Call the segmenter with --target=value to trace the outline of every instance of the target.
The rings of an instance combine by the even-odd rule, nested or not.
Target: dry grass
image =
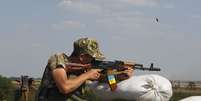
[[[169,100],[172,101],[178,101],[184,98],[191,96],[201,96],[201,88],[192,88],[182,87],[178,88],[174,87],[173,90],[173,95],[171,99]],[[35,80],[34,84],[37,89],[40,83],[40,80],[36,81]],[[19,84],[15,82],[13,84],[19,88]],[[124,100],[116,99],[118,100],[113,100],[116,101],[126,101],[128,100]]]
[[[186,88],[173,88],[173,95],[170,101],[178,101],[184,98],[192,96],[201,96],[201,88],[196,88],[192,89]]]

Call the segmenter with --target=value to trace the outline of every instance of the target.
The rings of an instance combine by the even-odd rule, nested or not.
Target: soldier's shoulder
[[[68,56],[63,52],[58,52],[53,55],[61,56],[59,55],[64,55]]]
[[[57,59],[61,60],[63,59],[67,60],[68,58],[68,56],[63,52],[58,52],[54,54],[49,57],[48,61],[50,62],[54,60],[59,60]]]
[[[53,57],[61,57],[59,56],[65,57],[69,57],[63,52],[58,52],[50,56],[50,58]]]

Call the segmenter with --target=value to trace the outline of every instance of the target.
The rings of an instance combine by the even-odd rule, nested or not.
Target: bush
[[[14,94],[13,91],[14,93],[14,88],[12,84],[10,79],[7,78],[0,75],[0,101],[5,101],[3,100],[9,101],[13,101],[14,99]]]

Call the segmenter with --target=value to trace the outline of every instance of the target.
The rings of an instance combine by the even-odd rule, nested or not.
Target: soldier
[[[41,83],[40,87],[39,88],[38,101],[93,101],[95,100],[91,97],[87,96],[87,94],[90,90],[87,88],[85,84],[87,80],[96,80],[99,78],[100,74],[99,75],[100,69],[91,69],[78,75],[69,74],[70,68],[81,67],[83,68],[90,67],[90,64],[93,59],[97,59],[101,60],[105,58],[101,52],[100,52],[98,44],[96,40],[89,38],[81,38],[74,42],[74,49],[71,55],[69,56],[68,56],[64,53],[58,53],[54,55],[49,58],[48,63],[45,69]],[[133,71],[134,70],[130,69],[127,72],[128,76],[132,76],[131,75]]]

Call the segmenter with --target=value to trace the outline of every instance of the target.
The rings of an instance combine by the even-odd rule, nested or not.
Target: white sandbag
[[[188,97],[180,100],[181,101],[201,101],[201,96],[190,96],[192,97]]]
[[[150,74],[148,75],[134,76],[117,84],[117,89],[114,91],[110,91],[108,84],[104,83],[93,82],[90,86],[94,91],[96,95],[100,97],[103,101],[108,101],[116,99],[130,100],[143,101],[167,101],[171,98],[172,94],[172,86],[169,80],[161,76],[152,74]]]

